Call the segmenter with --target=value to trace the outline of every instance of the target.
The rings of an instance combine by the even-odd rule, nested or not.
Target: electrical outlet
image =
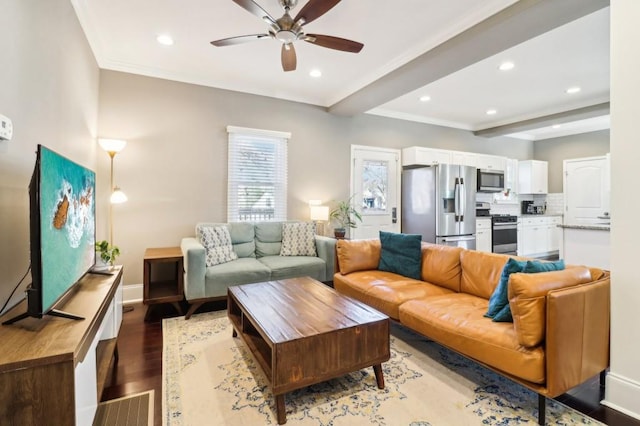
[[[12,122],[8,117],[1,115],[0,116],[0,140],[11,140],[13,132]]]

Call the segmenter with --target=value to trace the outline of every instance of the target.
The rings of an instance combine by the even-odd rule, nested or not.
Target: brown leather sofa
[[[539,396],[539,423],[544,424],[546,397],[556,397],[600,373],[603,385],[604,372],[609,364],[610,275],[608,271],[580,266],[567,266],[566,270],[531,274],[518,273],[510,275],[508,295],[514,322],[495,322],[485,317],[490,297],[498,283],[508,256],[453,247],[422,243],[421,281],[377,269],[381,251],[380,240],[339,240],[337,244],[334,284],[336,290],[376,308],[401,324],[537,392]]]

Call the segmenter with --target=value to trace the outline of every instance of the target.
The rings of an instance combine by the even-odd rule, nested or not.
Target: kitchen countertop
[[[610,231],[610,225],[602,224],[577,225],[574,225],[567,224],[563,225],[558,225],[558,227],[568,229],[594,230]]]

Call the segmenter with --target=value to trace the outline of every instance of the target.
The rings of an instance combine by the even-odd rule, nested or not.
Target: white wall
[[[0,112],[13,120],[14,140],[0,142],[0,308],[29,265],[29,222],[28,184],[35,162],[36,145],[40,143],[89,168],[96,170],[96,148],[94,138],[96,133],[99,72],[97,65],[69,0],[0,0]],[[25,297],[24,289],[30,281],[28,276],[8,306]]]
[[[611,188],[611,207],[612,212],[611,233],[612,306],[611,321],[611,367],[607,379],[605,404],[640,419],[640,308],[640,281],[638,271],[638,242],[640,238],[638,215],[640,208],[640,199],[633,190],[635,184],[640,181],[640,145],[638,141],[638,118],[640,114],[640,78],[637,73],[640,68],[640,56],[637,49],[640,44],[640,27],[637,22],[640,15],[640,2],[636,0],[611,0],[611,7]]]

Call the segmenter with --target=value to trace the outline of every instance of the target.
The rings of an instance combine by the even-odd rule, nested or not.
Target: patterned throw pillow
[[[225,226],[216,226],[214,227],[202,227],[200,235],[201,243],[205,247],[206,255],[206,266],[208,267],[238,259],[237,255],[233,250],[231,238],[228,228]]]
[[[282,228],[282,244],[280,254],[282,256],[317,256],[315,241],[315,224],[310,222],[298,222],[294,223],[283,223]]]

